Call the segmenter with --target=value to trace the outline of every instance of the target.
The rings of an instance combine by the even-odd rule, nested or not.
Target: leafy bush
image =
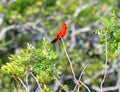
[[[51,75],[56,75],[57,73],[55,68],[55,64],[54,60],[57,58],[57,54],[53,51],[50,49],[49,44],[46,39],[43,39],[40,44],[40,47],[36,49],[35,47],[30,44],[27,44],[27,48],[25,49],[21,49],[19,55],[10,55],[9,60],[10,58],[10,62],[7,63],[1,67],[1,72],[6,74],[12,77],[17,79],[17,77],[19,77],[24,80],[25,80],[25,76],[31,72],[34,73],[34,74],[39,82],[44,84],[44,85],[46,84],[53,79],[53,76]]]
[[[107,18],[102,18],[102,23],[104,27],[103,29],[95,31],[101,36],[101,39],[102,37],[101,43],[105,43],[107,40],[108,44],[109,53],[116,54],[118,54],[116,53],[120,50],[119,46],[120,48],[120,42],[119,44],[120,36],[119,38],[120,34],[120,25],[119,27],[120,23],[119,15],[118,12],[117,14],[118,10],[116,10],[111,14],[113,15],[109,18],[105,17]]]

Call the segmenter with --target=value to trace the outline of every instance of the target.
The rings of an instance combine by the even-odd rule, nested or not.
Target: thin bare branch
[[[81,81],[79,82],[89,91],[87,92],[91,92],[89,88]]]
[[[54,76],[54,78],[60,87],[62,87],[63,90],[65,90],[65,92],[68,92],[68,89],[64,88],[64,87],[58,79]]]
[[[88,8],[89,5],[87,4],[83,5],[82,7],[78,7],[75,12],[74,11],[73,17],[77,17],[80,13],[82,11],[87,8]]]
[[[100,89],[101,87],[101,92],[103,92],[103,84],[106,78],[107,73],[107,69],[108,57],[108,52],[107,41],[106,42],[105,48],[106,50],[106,56],[105,69],[104,76],[102,81],[101,82]]]
[[[28,88],[29,90],[28,78],[29,74],[27,72],[26,77],[26,85]]]
[[[83,68],[83,69],[79,77],[79,79],[80,83],[85,85],[81,80],[81,78],[83,74],[89,63]],[[73,90],[73,92],[76,90],[77,86],[76,84]],[[90,89],[86,86],[85,86],[88,90],[90,92]],[[78,91],[80,87],[78,85]]]
[[[37,23],[38,25],[41,21],[41,19],[38,19],[34,22],[29,22],[25,23],[22,25],[11,25],[1,29],[0,34],[0,39],[1,41],[4,37],[6,33],[7,32],[13,29],[17,29],[21,31],[27,29],[25,28],[29,28],[29,27],[33,29],[42,33],[44,33],[45,32],[43,28],[37,26]]]
[[[21,83],[27,92],[31,92],[29,90],[20,77],[17,77],[18,79]]]
[[[36,82],[38,86],[38,88],[40,91],[41,92],[42,92],[42,88],[41,88],[40,84],[32,72],[30,72],[30,73]]]
[[[63,39],[61,38],[62,43],[64,48],[65,53],[69,62],[72,73],[74,80],[74,81],[78,86],[79,84],[79,83],[75,76],[75,74],[73,68],[72,63],[66,50],[66,49]]]
[[[119,81],[118,81],[115,86],[107,87],[102,88],[102,91],[102,92],[106,92],[118,90],[119,88]],[[96,86],[92,86],[92,90],[93,89],[98,92],[100,92],[101,90],[101,88],[100,88]]]

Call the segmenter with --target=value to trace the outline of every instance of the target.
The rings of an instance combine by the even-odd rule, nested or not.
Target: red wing
[[[56,38],[60,39],[58,38],[61,38],[61,34],[62,30],[61,30],[57,33]]]

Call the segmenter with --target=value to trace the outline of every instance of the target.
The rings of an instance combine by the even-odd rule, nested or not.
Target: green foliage
[[[25,22],[28,18],[30,15],[35,14],[39,12],[39,6],[43,5],[42,4],[42,1],[30,0],[24,0],[26,1],[22,0],[16,0],[8,9],[5,13],[6,13],[5,18],[6,22],[9,24],[16,23],[17,21],[17,23],[21,22]]]
[[[120,49],[119,38],[120,27],[119,26],[119,14],[113,14],[114,16],[113,15],[112,19],[110,15],[112,10],[116,7],[117,1],[115,0],[96,0],[68,0],[14,0],[13,4],[8,3],[12,0],[0,0],[0,13],[4,15],[2,24],[0,24],[1,29],[9,27],[9,25],[21,25],[21,23],[24,28],[24,23],[30,22],[34,22],[37,20],[41,19],[41,22],[36,26],[39,28],[43,28],[45,35],[49,36],[52,38],[51,36],[55,35],[58,30],[61,26],[60,24],[64,21],[68,23],[68,28],[69,27],[67,35],[65,41],[66,39],[66,45],[68,53],[69,54],[72,61],[73,67],[75,71],[76,76],[79,76],[83,68],[88,62],[92,61],[92,63],[90,63],[86,69],[82,79],[90,78],[89,79],[93,82],[89,82],[91,86],[92,85],[94,84],[99,85],[101,78],[94,79],[93,76],[94,75],[103,68],[104,64],[102,63],[104,62],[103,53],[97,54],[99,55],[98,57],[94,57],[97,51],[96,49],[89,47],[85,48],[76,48],[77,46],[71,51],[69,51],[69,49],[70,45],[67,45],[71,42],[70,35],[72,29],[70,28],[71,24],[74,24],[76,30],[82,27],[86,27],[90,25],[101,18],[102,17],[106,16],[108,17],[102,20],[105,27],[104,29],[98,30],[98,32],[103,39],[101,43],[101,45],[105,43],[106,40],[108,40],[109,52],[109,56],[113,57],[114,55],[115,54],[111,52],[116,52]],[[19,76],[24,80],[26,74],[30,71],[34,73],[37,79],[41,82],[42,82],[42,87],[45,91],[46,92],[50,92],[50,88],[45,84],[52,80],[52,75],[56,73],[54,65],[56,64],[57,70],[61,74],[67,76],[71,75],[71,71],[65,55],[64,53],[63,55],[63,46],[58,42],[55,46],[60,58],[56,59],[57,63],[53,61],[57,58],[55,51],[54,53],[50,48],[50,44],[45,45],[44,41],[40,41],[37,49],[33,47],[34,46],[28,45],[26,49],[23,49],[28,41],[30,44],[31,42],[38,33],[38,30],[34,30],[28,25],[24,30],[15,29],[10,30],[5,33],[6,34],[4,38],[0,42],[0,66],[2,66],[1,71],[5,73],[5,75],[4,76],[2,72],[0,75],[1,82],[0,83],[0,90],[3,90],[3,92],[12,92],[14,87],[10,84],[13,82],[6,74],[10,76],[15,77]],[[92,33],[92,29],[90,32],[77,34],[76,38],[77,36],[81,37],[84,36],[85,40],[89,41],[88,35]],[[75,14],[76,9],[80,9],[87,4],[88,7],[79,12],[77,16],[73,18],[74,12]],[[15,53],[19,48],[23,48],[20,51],[19,55],[15,56],[13,53]],[[69,89],[69,85],[63,84],[64,85]],[[8,55],[10,60],[10,62],[8,62]],[[89,48],[90,48],[89,52],[87,53],[86,53]],[[84,92],[86,90],[82,91],[82,89],[79,91]],[[13,54],[13,55],[9,56],[9,54]],[[107,83],[111,85],[111,82]],[[7,65],[3,65],[1,64],[6,64]],[[107,33],[107,37],[106,39],[106,35]],[[2,18],[1,15],[0,18]],[[80,44],[75,44],[78,45]],[[68,83],[71,84],[73,83]]]
[[[10,76],[14,77],[18,76],[24,79],[25,75],[30,72],[33,72],[36,76],[38,80],[42,83],[46,84],[47,83],[53,79],[52,77],[53,77],[52,75],[56,73],[56,70],[54,66],[55,62],[53,61],[57,58],[57,54],[54,52],[49,48],[49,44],[46,39],[44,39],[42,40],[40,45],[41,45],[38,49],[34,48],[31,44],[27,44],[27,49],[22,49],[20,50],[20,54],[18,55],[10,55],[9,60],[10,58],[10,62],[7,63],[1,67],[1,72],[9,75]]]
[[[104,27],[103,29],[95,31],[102,37],[102,38],[101,42],[104,43],[107,41],[108,42],[108,46],[109,52],[114,53],[118,52],[120,50],[119,46],[120,48],[120,41],[119,43],[120,39],[120,25],[119,27],[120,20],[118,15],[115,11],[114,13],[113,11],[112,16],[111,18],[104,18],[102,19],[102,23]]]
[[[23,13],[25,8],[34,4],[32,3],[35,3],[35,0],[24,0],[26,1],[21,0],[17,0],[9,7],[8,11],[13,10]],[[23,8],[24,8],[24,9],[23,10]]]

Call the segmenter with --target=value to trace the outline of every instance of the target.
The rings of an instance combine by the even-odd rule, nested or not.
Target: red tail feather
[[[50,42],[53,43],[53,44],[57,42],[58,39],[56,38]]]

